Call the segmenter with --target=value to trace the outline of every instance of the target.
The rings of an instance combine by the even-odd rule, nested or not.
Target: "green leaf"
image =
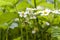
[[[17,11],[18,10],[24,10],[28,7],[30,7],[30,3],[29,5],[28,3],[24,1],[20,3],[16,6]]]
[[[17,13],[5,13],[1,15],[0,18],[0,24],[7,22],[17,17]]]
[[[0,6],[11,5],[13,5],[11,2],[1,1],[0,2]]]
[[[21,40],[21,37],[17,37],[19,38],[12,39],[15,40]]]
[[[6,30],[8,27],[8,25],[2,24],[0,24],[0,29]]]
[[[5,0],[3,1],[9,2],[13,4],[17,3],[19,0]]]
[[[0,10],[0,17],[3,13],[4,12]]]

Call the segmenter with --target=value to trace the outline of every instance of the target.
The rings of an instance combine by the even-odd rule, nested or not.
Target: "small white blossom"
[[[24,17],[25,18],[28,16],[25,14]]]
[[[46,16],[50,13],[48,13],[44,11],[42,11],[41,14],[41,16]]]
[[[25,13],[26,15],[29,14],[29,11],[25,11],[24,15]]]
[[[31,10],[33,8],[26,8],[26,10]]]
[[[30,14],[28,15],[33,14],[33,10],[34,10],[36,9],[28,8],[25,10]]]
[[[51,11],[53,12],[51,13],[60,14],[58,10],[53,10],[55,11]]]
[[[46,25],[49,26],[51,24],[47,22],[46,21]]]
[[[21,14],[18,16],[23,17],[23,15]]]
[[[48,9],[44,9],[46,10],[40,12],[42,13],[41,16],[45,16],[50,15],[48,14],[52,11]]]
[[[35,34],[37,32],[34,30],[33,29],[32,34]]]
[[[29,13],[25,12],[26,13],[22,12],[18,12],[18,13],[20,17],[25,17],[23,18],[27,17],[27,14]]]
[[[23,12],[18,12],[18,14],[19,14]]]
[[[49,9],[45,9],[46,12],[49,13],[52,11]]]
[[[23,16],[22,12],[18,12],[19,16],[22,17],[23,17]]]
[[[32,16],[32,17],[29,18],[31,19],[36,19],[36,16]]]

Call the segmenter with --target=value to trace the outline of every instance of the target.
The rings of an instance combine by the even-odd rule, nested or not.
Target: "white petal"
[[[58,10],[53,10],[55,11],[51,11],[53,12],[51,13],[60,14]]]
[[[52,11],[49,9],[45,9],[45,12],[50,13]]]
[[[21,17],[23,17],[23,15],[18,15]]]
[[[29,14],[29,11],[27,11],[23,14]]]
[[[26,10],[30,10],[32,8],[26,8]]]
[[[18,12],[18,14],[21,14],[23,12]]]
[[[28,17],[26,16],[28,15],[24,15],[24,18]]]

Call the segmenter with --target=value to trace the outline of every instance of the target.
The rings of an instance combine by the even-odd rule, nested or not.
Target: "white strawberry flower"
[[[50,15],[48,14],[52,11],[49,9],[45,9],[45,10],[40,12],[42,13],[41,16],[45,16]]]
[[[49,9],[45,9],[46,12],[50,13],[52,11]]]

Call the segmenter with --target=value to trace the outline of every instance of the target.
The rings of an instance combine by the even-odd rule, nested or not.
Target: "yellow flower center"
[[[44,14],[47,14],[47,12],[44,12]]]

